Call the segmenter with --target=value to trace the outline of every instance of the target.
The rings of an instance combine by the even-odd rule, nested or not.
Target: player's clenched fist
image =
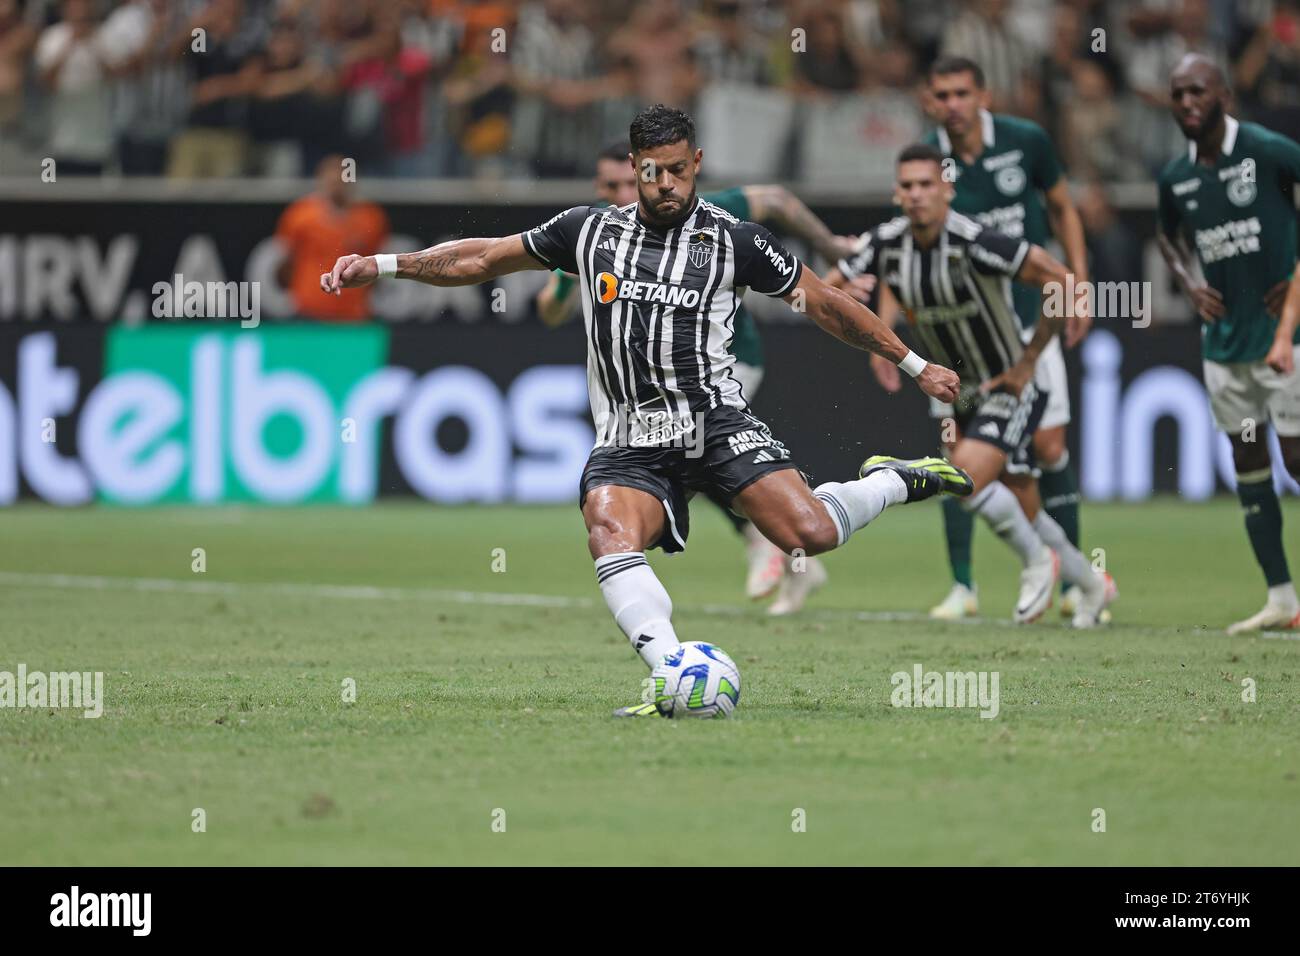
[[[367,285],[375,281],[379,276],[377,263],[373,257],[351,254],[338,258],[331,272],[322,274],[320,278],[321,287],[324,292],[339,295],[343,288],[352,288]]]
[[[960,380],[957,374],[948,368],[929,362],[916,377],[916,381],[920,388],[928,395],[942,402],[951,403],[955,401],[958,395]]]

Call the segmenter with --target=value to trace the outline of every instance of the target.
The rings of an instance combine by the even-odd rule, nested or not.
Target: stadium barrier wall
[[[278,252],[271,238],[282,202],[86,202],[8,203],[0,240],[0,505],[28,496],[60,504],[369,502],[379,495],[417,495],[436,502],[571,502],[592,438],[586,391],[584,336],[576,324],[549,331],[537,322],[530,302],[546,273],[526,273],[491,287],[440,290],[409,283],[384,283],[375,297],[376,322],[345,326],[284,319],[293,311],[273,279]],[[1200,377],[1199,338],[1193,325],[1104,317],[1086,343],[1069,355],[1075,416],[1069,438],[1087,498],[1140,500],[1157,491],[1198,499],[1232,486],[1226,441],[1214,431]],[[872,381],[864,356],[823,334],[779,302],[751,294],[770,362],[754,407],[818,480],[841,479],[871,452],[919,455],[934,448],[938,435],[915,388],[890,397]],[[416,248],[450,235],[517,231],[546,219],[553,206],[438,203],[389,205],[395,248]],[[245,329],[238,319],[155,320],[155,283],[186,282],[257,282],[261,291],[261,323]],[[850,232],[889,214],[887,209],[818,209],[837,231]],[[1151,213],[1125,211],[1125,221],[1144,242],[1151,237]],[[1177,316],[1176,301],[1154,293],[1147,307],[1158,317]],[[1169,284],[1144,253],[1144,272],[1153,286]]]

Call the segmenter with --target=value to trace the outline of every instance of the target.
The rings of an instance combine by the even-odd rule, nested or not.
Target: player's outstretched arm
[[[384,277],[406,278],[436,286],[459,286],[476,284],[518,271],[547,268],[525,249],[522,234],[512,236],[492,238],[469,238],[450,241],[413,253],[361,256],[352,254],[338,258],[331,272],[321,274],[320,283],[323,291],[337,295],[345,288],[364,286]]]
[[[953,402],[958,394],[959,378],[953,371],[926,361],[907,348],[898,336],[873,312],[845,292],[829,285],[809,269],[804,269],[796,286],[783,297],[797,311],[803,311],[824,330],[848,344],[882,356],[912,376],[925,393],[944,402]]]
[[[854,243],[853,238],[836,236],[799,198],[783,186],[763,184],[741,187],[750,208],[750,220],[764,224],[775,226],[779,231],[805,239],[826,261],[835,262],[851,253]]]
[[[1076,286],[1084,287],[1089,280],[1086,245],[1081,217],[1071,198],[1066,180],[1062,176],[1053,187],[1044,193],[1051,230],[1063,247],[1066,259],[1073,273]],[[1064,344],[1068,348],[1072,348],[1085,337],[1092,325],[1092,318],[1086,309],[1078,304],[1065,324]]]

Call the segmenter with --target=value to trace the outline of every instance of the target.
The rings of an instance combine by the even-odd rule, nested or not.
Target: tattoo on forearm
[[[885,354],[886,340],[877,335],[870,328],[863,328],[843,306],[842,302],[832,302],[830,307],[839,325],[840,336],[847,343],[871,352],[879,354]]]
[[[421,281],[451,278],[453,268],[460,258],[457,254],[450,252],[439,252],[435,249],[425,253],[418,253],[416,257],[414,278]]]

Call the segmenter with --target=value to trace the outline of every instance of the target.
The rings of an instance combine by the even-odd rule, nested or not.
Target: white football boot
[[[1118,598],[1118,590],[1112,575],[1108,572],[1094,572],[1096,579],[1096,586],[1086,590],[1077,586],[1079,594],[1072,617],[1072,627],[1076,629],[1087,629],[1111,622],[1108,606]]]
[[[828,580],[828,574],[822,562],[812,556],[799,559],[804,562],[803,571],[795,571],[787,567],[779,587],[776,598],[768,609],[768,615],[783,616],[795,613],[801,609],[809,596],[824,585]]]
[[[1051,606],[1059,572],[1059,558],[1049,546],[1043,545],[1038,556],[1022,570],[1020,577],[1020,590],[1013,616],[1014,623],[1021,624],[1031,623],[1041,617]]]
[[[929,617],[941,620],[952,620],[977,616],[979,612],[977,585],[969,587],[955,581],[946,598],[929,610]]]
[[[778,587],[785,573],[785,566],[786,557],[783,552],[769,541],[751,523],[746,526],[745,530],[748,571],[746,582],[746,596],[751,599],[758,599],[768,596]]]
[[[1248,633],[1261,630],[1287,630],[1300,629],[1300,608],[1294,605],[1281,604],[1270,600],[1261,611],[1248,618],[1230,625],[1226,630],[1229,635]]]

